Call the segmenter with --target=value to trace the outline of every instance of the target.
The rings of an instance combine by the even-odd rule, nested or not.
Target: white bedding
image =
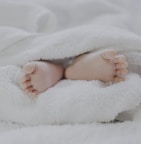
[[[92,143],[101,144],[140,144],[141,140],[140,134],[141,132],[141,122],[125,122],[123,123],[118,123],[102,124],[98,123],[86,124],[64,125],[42,125],[34,127],[29,127],[19,126],[19,128],[17,124],[12,124],[8,123],[8,124],[4,123],[0,123],[0,129],[4,130],[0,133],[0,143],[5,144],[26,144],[24,143],[31,144],[41,144],[39,143],[46,144],[46,143],[53,144],[79,144],[77,143],[86,144],[94,144]]]
[[[126,81],[118,84],[107,84],[97,81],[80,81],[62,80],[55,86],[34,99],[26,96],[19,86],[19,79],[23,73],[22,70],[22,65],[29,61],[43,59],[52,60],[61,59],[74,56],[90,51],[95,51],[100,49],[111,48],[118,50],[119,52],[127,54],[130,63],[141,65],[140,60],[141,43],[140,28],[140,21],[134,17],[139,11],[138,7],[130,1],[102,0],[78,0],[74,1],[62,0],[43,0],[39,1],[27,1],[22,2],[16,1],[0,1],[0,89],[0,121],[1,119],[0,128],[1,133],[0,138],[0,143],[31,143],[74,143],[95,143],[99,144],[108,143],[121,143],[128,144],[133,143],[137,144],[141,142],[139,135],[141,130],[140,127],[141,123],[134,120],[140,120],[141,84],[141,79],[138,73],[134,74],[130,74],[126,77]],[[121,120],[132,120],[132,122],[102,124],[94,122],[109,122],[117,118]],[[138,59],[132,60],[130,56],[138,54]]]

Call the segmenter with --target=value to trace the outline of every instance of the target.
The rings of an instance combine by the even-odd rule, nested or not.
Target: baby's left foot
[[[128,64],[124,55],[118,55],[116,51],[112,49],[106,49],[108,50],[104,50],[97,52],[93,52],[86,54],[84,54],[76,58],[72,64],[65,70],[65,76],[67,79],[80,80],[99,80],[105,82],[117,82],[124,81],[124,77],[127,73],[128,72],[127,68]]]

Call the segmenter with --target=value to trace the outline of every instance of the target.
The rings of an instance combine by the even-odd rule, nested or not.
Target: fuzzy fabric
[[[49,126],[51,125],[46,126],[42,125],[43,126],[29,127],[24,128],[20,127],[19,130],[15,124],[12,128],[5,132],[0,134],[0,143],[5,144],[34,144],[47,144],[45,143],[54,144],[79,144],[77,143],[86,144],[94,144],[92,143],[99,144],[139,144],[141,143],[141,139],[140,135],[141,131],[141,122],[123,122],[125,123],[105,124],[98,124],[98,123],[78,125],[67,125],[57,126],[59,125]],[[0,127],[4,127],[5,123],[1,124],[0,123]],[[13,128],[14,127],[17,130],[13,130]]]
[[[105,84],[98,81],[79,81],[63,80],[45,92],[41,94],[36,98],[27,97],[19,86],[19,80],[22,74],[22,65],[29,61],[44,59],[49,60],[56,60],[79,55],[86,52],[99,50],[109,48],[115,49],[121,52],[136,51],[140,52],[141,38],[138,34],[128,29],[128,25],[129,18],[126,11],[121,8],[120,5],[113,2],[98,0],[84,0],[76,2],[72,1],[69,6],[65,1],[60,1],[60,4],[56,3],[52,3],[49,1],[43,8],[43,3],[37,4],[18,2],[0,2],[0,15],[6,14],[0,21],[0,103],[0,120],[11,121],[26,124],[53,124],[76,123],[107,122],[115,119],[118,114],[130,110],[132,110],[139,106],[141,101],[141,91],[140,87],[141,83],[141,79],[139,75],[135,74],[129,74],[124,82],[116,84]],[[61,15],[64,20],[60,21]],[[64,22],[62,26],[60,22]]]
[[[141,33],[140,6],[141,2],[137,0],[78,0],[0,0],[0,144],[7,144],[76,144],[141,144],[141,121],[141,108],[140,104],[141,100],[141,79],[139,74],[141,74]],[[26,62],[40,59],[55,60],[76,56],[86,52],[100,50],[110,48],[116,49],[120,53],[124,53],[132,66],[131,70],[135,65],[137,73],[129,73],[125,81],[117,84],[106,84],[99,81],[81,81],[63,80],[58,83],[47,91],[41,94],[36,98],[29,97],[20,89],[19,84],[20,77],[23,75],[22,67]],[[125,122],[116,122],[115,119],[123,120]]]

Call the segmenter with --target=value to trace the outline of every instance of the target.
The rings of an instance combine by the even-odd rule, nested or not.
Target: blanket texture
[[[141,128],[140,130],[141,123],[139,122],[125,122],[127,123],[107,124],[98,124],[98,123],[78,125],[65,125],[59,126],[57,125],[53,126],[47,125],[49,126],[44,126],[30,127],[14,130],[8,131],[10,132],[5,132],[0,135],[0,143],[5,144],[23,144],[27,143],[28,144],[41,144],[39,143],[46,144],[46,143],[53,144],[80,144],[78,143],[85,144],[94,144],[92,143],[99,144],[140,144],[141,140],[140,134],[141,132]]]
[[[141,37],[133,29],[130,24],[130,18],[126,10],[121,7],[121,5],[113,1],[94,0],[70,1],[68,6],[67,1],[62,1],[59,2],[61,3],[48,1],[47,6],[42,2],[35,4],[27,2],[0,2],[0,29],[0,109],[0,120],[11,121],[26,124],[53,124],[76,123],[107,122],[115,119],[118,114],[129,110],[133,110],[140,105],[141,99],[141,77],[137,74],[130,74],[127,76],[125,81],[117,84],[107,84],[97,81],[82,81],[62,80],[53,87],[41,94],[36,98],[32,98],[24,94],[24,93],[19,86],[19,78],[23,75],[22,68],[23,64],[29,61],[44,59],[47,60],[55,60],[67,58],[85,53],[86,52],[95,51],[108,48],[116,49],[117,51],[127,53],[138,52],[140,55]]]

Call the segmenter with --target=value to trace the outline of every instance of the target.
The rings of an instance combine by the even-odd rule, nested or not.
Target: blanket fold
[[[81,25],[73,26],[63,30],[55,30],[55,25],[58,24],[54,13],[47,9],[37,5],[32,5],[28,3],[20,3],[20,4],[1,2],[0,6],[5,8],[0,9],[0,13],[8,12],[11,13],[14,20],[15,20],[13,24],[7,17],[2,25],[0,21],[0,97],[0,119],[3,120],[12,121],[25,124],[50,124],[79,123],[88,123],[96,121],[103,122],[114,120],[119,113],[133,109],[140,105],[141,99],[141,92],[140,88],[141,82],[141,77],[137,74],[129,74],[127,77],[125,82],[117,83],[119,84],[108,85],[98,81],[79,81],[63,80],[45,92],[39,95],[39,97],[33,99],[24,94],[24,92],[20,89],[19,84],[20,77],[23,75],[22,68],[23,64],[29,61],[39,60],[43,59],[48,60],[54,60],[77,56],[86,52],[94,51],[111,48],[124,53],[136,51],[140,53],[141,41],[141,37],[128,29],[121,27],[122,21],[120,26],[114,24],[115,17],[111,19],[111,23],[103,25],[101,19],[105,20],[105,15],[102,16],[101,11],[97,11],[97,17],[90,16],[88,23],[84,23]],[[14,19],[15,12],[21,21]],[[109,11],[111,7],[107,6],[104,9]],[[96,1],[91,4],[97,4],[97,1]],[[112,7],[113,10],[118,8]],[[116,14],[117,18],[120,17]],[[81,5],[83,11],[83,5]],[[71,10],[70,14],[72,14]]]

